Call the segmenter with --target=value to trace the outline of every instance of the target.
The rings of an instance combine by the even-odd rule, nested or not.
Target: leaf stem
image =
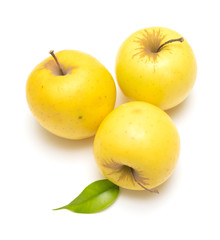
[[[156,189],[151,189],[147,188],[140,183],[136,178],[135,175],[134,170],[135,169],[131,168],[131,172],[134,179],[136,183],[144,189],[150,192],[157,193],[158,195],[159,191]]]
[[[61,75],[65,75],[63,71],[57,58],[54,53],[54,50],[50,50],[49,53],[51,54],[55,61],[59,69]]]
[[[177,41],[182,42],[185,40],[183,39],[185,38],[181,37],[176,39],[172,39],[168,41],[167,41],[161,45],[159,47],[157,50],[158,53],[164,45]]]

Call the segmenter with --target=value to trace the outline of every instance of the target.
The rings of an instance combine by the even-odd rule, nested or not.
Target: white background
[[[82,1],[78,0],[46,1],[16,0],[12,1],[1,1],[0,8],[0,64],[1,70],[0,83],[1,131],[0,187],[0,240],[19,239],[25,240],[54,239],[152,239],[220,239],[219,225],[220,205],[219,189],[220,177],[220,142],[219,138],[220,86],[220,18],[218,1],[211,0],[207,1],[170,1],[137,0],[133,1]],[[89,183],[103,178],[95,163],[92,150],[93,138],[79,141],[70,141],[54,136],[41,128],[32,115],[26,103],[25,88],[27,78],[32,69],[47,56],[49,50],[75,49],[89,53],[102,62],[115,78],[115,58],[120,45],[133,31],[152,26],[162,26],[170,28],[180,33],[188,40],[196,55],[198,66],[197,81],[189,97],[181,104],[168,112],[178,128],[181,140],[181,152],[178,165],[170,179],[159,188],[160,195],[143,192],[138,192],[121,189],[119,197],[111,207],[97,214],[78,214],[65,210],[53,211],[51,210],[71,202]],[[125,100],[118,89],[117,106]]]

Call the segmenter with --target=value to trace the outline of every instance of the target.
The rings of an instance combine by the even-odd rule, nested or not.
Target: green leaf
[[[80,194],[80,195],[67,205],[60,208],[54,209],[55,210],[65,209],[78,213],[93,213],[98,212],[106,208],[113,203],[116,199],[118,195],[119,191],[119,187],[108,180],[106,179],[102,179],[104,180],[99,180],[92,183],[85,188]]]

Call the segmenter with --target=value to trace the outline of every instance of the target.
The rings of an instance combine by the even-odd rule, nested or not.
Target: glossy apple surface
[[[161,45],[168,41],[184,37],[171,29],[160,27],[153,27],[142,29],[134,33],[125,40],[119,49],[116,61],[116,75],[119,86],[125,95],[131,99],[145,101],[155,105],[164,110],[174,107],[183,101],[189,94],[196,80],[197,68],[196,60],[192,49],[186,39],[183,38],[183,41],[174,41],[164,45],[160,48]]]
[[[94,135],[101,122],[107,114],[113,110],[115,104],[116,92],[115,84],[111,75],[105,67],[97,60],[93,57],[85,53],[72,50],[63,50],[55,54],[59,62],[64,74],[62,76],[54,59],[50,56],[34,68],[28,79],[26,86],[26,95],[28,104],[32,112],[38,121],[45,129],[58,136],[69,139],[80,139],[87,138]]]
[[[150,190],[155,188],[167,180],[175,168],[178,159],[180,148],[180,141],[177,129],[169,116],[159,108],[146,102],[134,101],[122,105],[113,110],[104,120],[101,124],[96,134],[94,142],[94,154],[96,162],[100,170],[106,178],[121,187],[134,190],[143,190],[146,188]]]

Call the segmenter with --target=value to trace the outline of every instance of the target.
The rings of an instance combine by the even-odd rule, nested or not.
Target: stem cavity
[[[157,50],[158,53],[164,45],[177,41],[182,42],[185,40],[183,39],[185,38],[181,37],[176,39],[172,39],[168,41],[167,41],[161,45],[159,47]]]
[[[54,53],[54,50],[49,51],[50,55],[51,54],[55,61],[57,65],[60,72],[60,75],[65,75],[61,67],[60,63],[59,63],[57,58]]]

